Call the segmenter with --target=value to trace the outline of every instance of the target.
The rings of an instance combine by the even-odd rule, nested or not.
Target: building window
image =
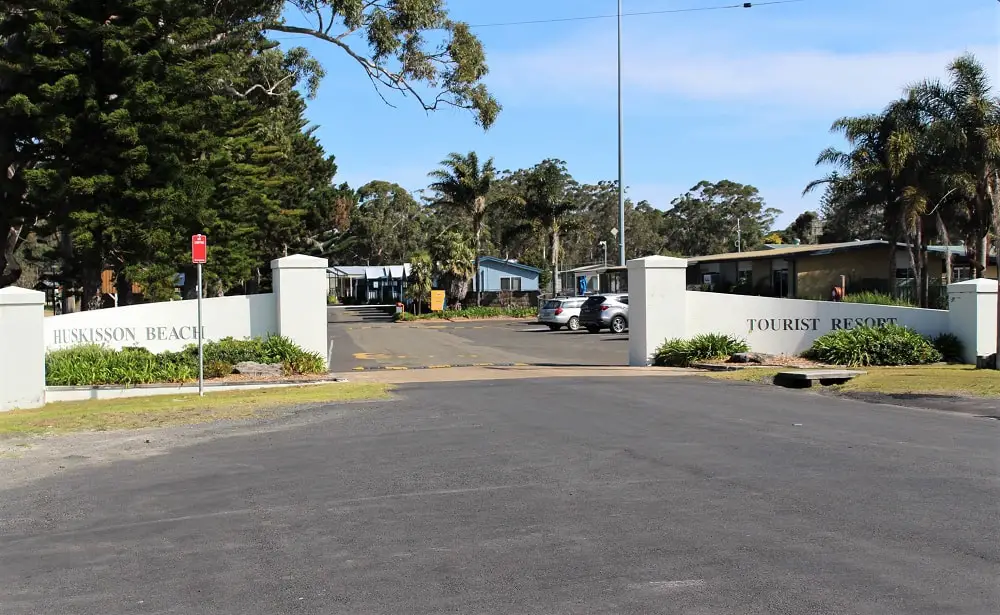
[[[906,268],[897,268],[896,271],[895,276],[897,280],[914,279],[914,273],[912,269]]]
[[[952,283],[961,282],[972,279],[972,268],[969,266],[957,266],[952,268]]]
[[[521,291],[521,279],[518,277],[500,277],[500,287],[502,291]]]

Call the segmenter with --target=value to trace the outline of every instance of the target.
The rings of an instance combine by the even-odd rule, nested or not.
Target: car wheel
[[[580,328],[579,318],[576,316],[572,316],[569,320],[567,324],[567,328],[571,331],[578,331]]]
[[[598,327],[588,326],[586,330],[590,333],[595,334],[600,332],[600,328]]]
[[[556,331],[560,329],[560,325],[555,325],[549,324],[548,327],[551,331]]]
[[[626,328],[627,324],[623,316],[615,316],[612,320],[610,326],[611,331],[616,334],[620,334],[624,332]]]

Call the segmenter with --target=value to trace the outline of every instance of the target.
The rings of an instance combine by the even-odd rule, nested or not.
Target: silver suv
[[[580,309],[586,297],[557,297],[546,302],[538,312],[538,323],[547,325],[554,332],[564,326],[571,331],[576,331],[580,329]]]
[[[604,294],[589,297],[583,305],[580,312],[580,324],[591,333],[596,333],[603,329],[610,329],[611,333],[621,334],[628,328],[628,294]]]

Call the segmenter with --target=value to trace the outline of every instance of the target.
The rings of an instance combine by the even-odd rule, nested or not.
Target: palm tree
[[[911,90],[934,125],[938,127],[946,153],[948,181],[954,191],[968,203],[969,230],[966,241],[967,250],[975,257],[974,262],[977,277],[983,277],[989,259],[991,228],[994,237],[1000,237],[1000,98],[993,95],[987,72],[981,63],[970,53],[956,59],[948,68],[950,83],[946,85],[938,81],[926,81],[915,86]],[[1000,356],[1000,293],[998,293],[997,318],[997,356]],[[1000,358],[995,367],[1000,370]]]
[[[896,248],[902,232],[899,198],[901,191],[895,176],[890,169],[888,154],[888,143],[891,133],[884,114],[871,114],[858,117],[843,117],[833,123],[830,131],[844,136],[851,148],[846,151],[828,148],[819,154],[816,165],[834,165],[836,169],[825,177],[809,183],[803,193],[808,193],[820,186],[827,186],[827,197],[835,194],[845,209],[853,213],[864,214],[878,213],[881,217],[883,229],[890,241],[888,268],[890,281],[895,278]]]
[[[535,166],[524,179],[524,192],[525,212],[529,220],[536,221],[544,229],[547,236],[549,247],[550,264],[557,270],[560,256],[560,235],[565,218],[577,210],[576,203],[569,191],[572,181],[563,161],[548,159]],[[552,282],[555,284],[555,275]]]
[[[968,203],[967,247],[974,260],[977,277],[982,276],[988,262],[990,227],[995,227],[1000,220],[1000,128],[1000,99],[993,95],[986,70],[973,55],[963,55],[952,62],[948,69],[951,83],[945,84],[937,80],[921,82],[909,90],[935,128],[935,133],[940,140],[942,170],[947,176],[945,183],[957,196]]]
[[[410,256],[410,272],[407,283],[407,295],[414,301],[417,314],[421,313],[423,303],[429,302],[433,283],[433,262],[429,253],[422,251]]]
[[[467,295],[469,282],[479,269],[475,265],[476,257],[469,245],[466,237],[454,231],[450,231],[443,234],[438,241],[433,244],[432,255],[435,269],[441,283],[449,288],[449,297],[455,301],[462,301]]]
[[[469,217],[474,249],[474,275],[478,274],[481,251],[483,224],[489,209],[498,202],[492,199],[494,182],[497,174],[492,157],[481,165],[477,154],[473,150],[467,154],[452,153],[441,163],[441,167],[428,175],[434,180],[429,187],[435,194],[433,201],[434,205],[456,210]],[[481,290],[477,283],[477,305],[481,296]]]

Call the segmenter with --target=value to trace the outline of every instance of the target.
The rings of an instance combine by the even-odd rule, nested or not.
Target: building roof
[[[499,263],[532,272],[536,273],[540,273],[542,269],[540,269],[523,264],[516,261],[502,259],[490,256],[481,256],[479,260],[480,262],[480,267],[485,262]]]
[[[368,279],[400,279],[408,276],[410,272],[410,263],[404,263],[399,265],[369,266],[347,266],[341,265],[329,267],[327,270],[329,275],[344,277]]]
[[[720,254],[701,256],[688,259],[689,264],[741,261],[764,259],[792,259],[804,256],[817,256],[846,251],[884,246],[888,246],[890,242],[883,240],[857,240],[859,241],[837,243],[788,245],[772,244],[761,250]],[[952,255],[962,257],[966,256],[966,248],[962,245],[945,246],[937,245],[930,245],[927,251],[942,254],[948,249]],[[906,250],[906,244],[899,243],[899,249]],[[991,250],[991,261],[995,260],[995,250]]]
[[[888,245],[888,242],[880,240],[859,241],[839,243],[790,245],[759,250],[700,256],[689,259],[689,264],[713,262],[735,261],[792,257],[804,255],[819,255],[842,251],[869,248],[880,245]]]
[[[610,265],[606,266],[601,264],[596,264],[594,265],[587,265],[560,271],[559,274],[584,273],[599,273],[619,271],[627,271],[627,267],[616,265]]]

